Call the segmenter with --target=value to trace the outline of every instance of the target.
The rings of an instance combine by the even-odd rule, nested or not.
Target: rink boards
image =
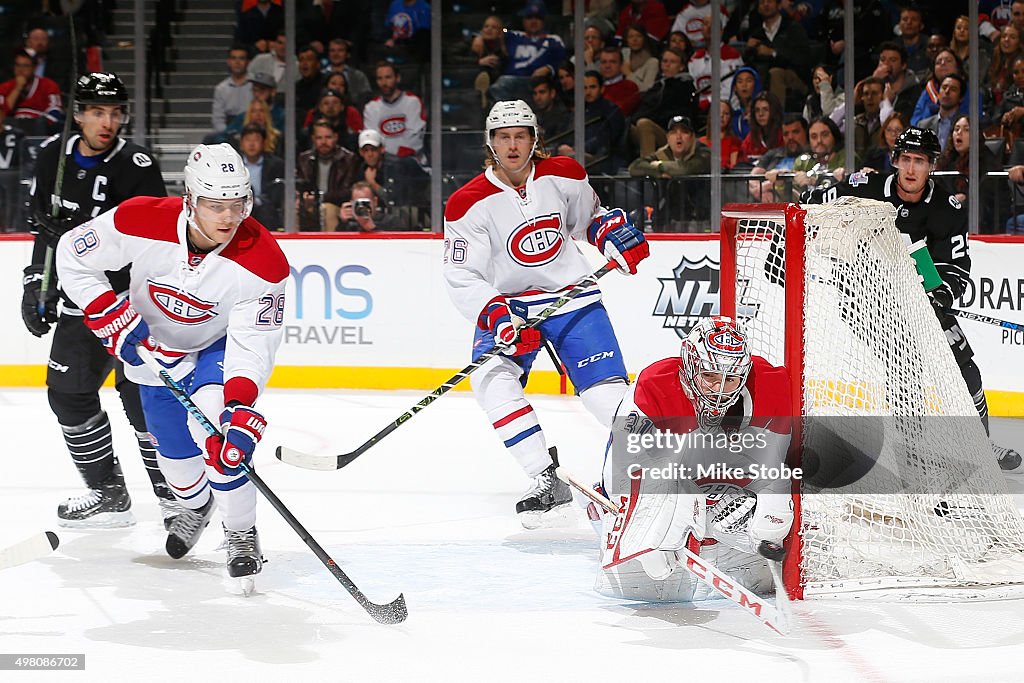
[[[433,389],[468,362],[474,324],[458,314],[446,293],[441,272],[443,240],[434,235],[283,235],[280,241],[291,265],[283,342],[271,386],[379,389]],[[600,282],[630,373],[678,351],[679,342],[699,317],[718,312],[719,246],[717,235],[652,235],[651,256],[631,278],[613,272]],[[1018,324],[1024,323],[1024,273],[1018,265],[1024,261],[1024,237],[972,237],[972,287],[958,303],[959,308]],[[34,339],[20,323],[21,271],[30,259],[31,241],[21,237],[1,237],[0,266],[5,274],[0,312],[12,327],[0,340],[0,386],[41,386],[44,381],[49,338]],[[1024,416],[1024,332],[965,319],[961,324],[973,347],[985,381],[992,414]],[[542,353],[530,381],[530,391],[552,393],[571,390]],[[603,261],[590,245],[581,245],[596,269]]]

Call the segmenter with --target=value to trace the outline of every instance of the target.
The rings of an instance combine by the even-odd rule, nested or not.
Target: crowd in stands
[[[980,0],[978,26],[970,26],[965,3],[904,4],[896,0],[856,2],[854,64],[845,63],[842,0],[728,0],[721,5],[722,44],[711,46],[711,0],[591,0],[587,5],[582,55],[573,54],[569,3],[511,0],[489,4],[480,24],[464,29],[460,44],[445,43],[443,68],[470,69],[469,100],[476,125],[452,124],[477,132],[488,109],[497,100],[523,99],[536,110],[546,153],[573,155],[576,74],[582,72],[585,129],[583,157],[590,176],[630,184],[632,178],[668,183],[682,212],[663,226],[707,225],[712,142],[720,147],[726,201],[792,201],[806,189],[840,180],[853,170],[889,171],[892,142],[909,125],[935,130],[944,151],[937,168],[959,174],[939,179],[965,198],[970,128],[975,124],[982,133],[981,172],[1003,170],[1024,158],[1017,142],[1024,123],[1024,0]],[[240,148],[254,178],[257,216],[275,228],[283,225],[285,175],[297,177],[299,226],[304,230],[429,229],[429,177],[442,168],[427,157],[431,7],[427,0],[303,0],[296,3],[296,45],[288,45],[281,0],[237,0],[234,42],[225,50],[226,76],[213,90],[208,142],[228,142]],[[48,31],[28,25],[10,63],[12,77],[0,83],[0,123],[27,135],[47,135],[61,130],[68,65],[48,50]],[[968,83],[969,38],[973,29],[980,37],[979,84]],[[299,152],[295,170],[283,168],[283,147],[288,125],[295,129]],[[721,139],[710,140],[711,92],[719,88]],[[289,88],[295,95],[296,117],[286,121],[283,97]],[[711,54],[721,57],[721,83],[711,82]],[[1000,176],[998,202],[1010,212],[1006,180]],[[980,102],[981,120],[973,123],[968,116],[971,97]],[[846,159],[844,138],[853,134],[855,158]],[[856,85],[852,94],[841,87],[851,67]],[[286,82],[286,61],[294,61],[296,81]],[[853,107],[853,131],[846,130],[846,111]],[[983,232],[1003,229],[983,221]]]

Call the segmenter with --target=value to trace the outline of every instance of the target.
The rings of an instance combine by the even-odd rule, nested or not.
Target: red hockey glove
[[[520,317],[514,315],[511,310],[506,299],[500,296],[494,298],[485,306],[478,319],[478,325],[481,329],[490,331],[494,338],[496,345],[501,345],[505,347],[502,353],[513,356],[526,354],[534,352],[539,348],[542,342],[542,335],[538,329],[523,327],[525,321]]]
[[[206,441],[206,463],[225,476],[236,476],[241,473],[243,461],[247,466],[251,463],[253,451],[263,435],[266,425],[264,417],[252,407],[242,404],[232,404],[225,408],[220,417],[223,436],[209,436]]]

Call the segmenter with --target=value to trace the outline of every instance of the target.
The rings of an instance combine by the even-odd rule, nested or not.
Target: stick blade
[[[396,624],[404,622],[408,615],[404,594],[400,594],[394,601],[385,605],[380,605],[369,602],[363,605],[366,610],[375,621],[382,624]]]
[[[0,569],[5,569],[41,559],[51,553],[57,546],[59,542],[56,535],[52,532],[42,532],[5,549],[0,549]]]
[[[337,456],[312,455],[282,446],[278,446],[275,452],[276,458],[287,464],[300,468],[318,471],[333,471],[339,469],[341,459]]]

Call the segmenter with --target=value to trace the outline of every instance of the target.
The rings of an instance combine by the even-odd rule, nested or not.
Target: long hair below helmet
[[[747,339],[737,328],[730,318],[717,316],[700,320],[683,341],[680,354],[681,363],[679,377],[684,392],[692,403],[700,426],[706,428],[718,426],[728,410],[739,399],[752,365]],[[710,386],[702,377],[703,373],[714,373],[722,381]],[[731,380],[736,384],[734,389],[726,391],[725,384]]]

